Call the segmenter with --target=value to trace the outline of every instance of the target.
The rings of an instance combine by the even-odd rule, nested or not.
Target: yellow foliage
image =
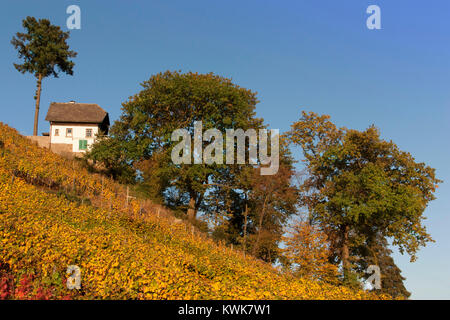
[[[316,279],[334,282],[337,277],[337,267],[327,261],[330,255],[329,244],[327,240],[327,236],[317,228],[309,223],[300,221],[295,224],[290,232],[284,239],[286,246],[283,250],[283,254],[294,267],[296,275],[311,279]]]
[[[139,214],[139,199],[134,199],[125,207],[124,188],[113,181],[88,172],[76,163],[62,158],[33,144],[12,129],[0,123],[0,178],[0,264],[6,265],[15,276],[31,271],[42,283],[50,283],[64,294],[69,292],[65,285],[66,270],[69,265],[78,265],[81,271],[81,290],[73,296],[78,299],[383,299],[390,298],[309,279],[300,279],[281,274],[269,265],[218,245],[204,235],[192,234],[189,229],[172,224],[170,220],[153,213]],[[78,197],[91,199],[91,203],[79,203],[58,194],[55,190],[75,190]]]

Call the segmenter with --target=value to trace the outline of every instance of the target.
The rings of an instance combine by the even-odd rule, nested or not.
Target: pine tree
[[[360,273],[363,279],[367,279],[370,275],[364,272],[371,265],[376,265],[380,268],[381,278],[381,289],[372,289],[375,291],[388,294],[395,298],[396,297],[403,297],[407,298],[412,294],[404,287],[404,281],[406,278],[401,275],[401,270],[395,263],[391,255],[392,251],[389,247],[386,238],[378,234],[365,244],[361,246],[356,250],[355,255],[359,255],[360,257],[358,264]]]
[[[57,78],[59,71],[73,76],[73,69],[74,63],[69,59],[77,56],[77,53],[70,50],[66,41],[69,37],[69,32],[63,32],[59,26],[52,25],[48,19],[42,19],[36,20],[36,18],[28,16],[23,22],[23,26],[26,30],[26,34],[18,32],[10,42],[18,51],[19,58],[23,59],[23,64],[13,64],[17,70],[22,73],[28,72],[34,75],[37,80],[37,88],[35,98],[36,102],[35,109],[33,135],[37,136],[40,101],[42,85],[42,80],[46,77],[52,75]]]

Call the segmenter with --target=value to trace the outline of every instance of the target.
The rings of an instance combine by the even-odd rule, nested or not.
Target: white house
[[[77,156],[87,151],[93,143],[97,134],[101,132],[108,135],[109,124],[110,125],[108,113],[96,104],[78,103],[72,101],[67,103],[51,103],[45,119],[50,122],[50,129],[49,133],[50,139],[50,149],[54,152],[66,156]]]

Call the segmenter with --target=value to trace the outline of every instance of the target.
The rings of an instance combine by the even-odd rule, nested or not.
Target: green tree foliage
[[[22,24],[26,31],[25,33],[18,32],[12,39],[11,43],[18,51],[19,58],[24,60],[22,64],[14,64],[15,68],[22,73],[28,72],[34,75],[37,80],[37,88],[35,97],[36,101],[33,135],[37,135],[38,129],[38,120],[41,91],[43,78],[50,76],[58,77],[58,72],[63,72],[72,76],[74,64],[70,58],[76,57],[77,53],[70,50],[66,41],[69,37],[69,32],[63,32],[59,26],[52,25],[48,19],[37,19],[29,16],[23,20]]]
[[[176,203],[185,207],[189,212],[190,217],[194,218],[203,200],[204,195],[210,183],[222,176],[227,174],[230,169],[225,165],[188,164],[174,165],[171,159],[171,150],[179,141],[171,141],[172,132],[177,129],[186,129],[193,137],[195,121],[202,121],[203,129],[218,128],[222,133],[227,128],[257,129],[262,127],[262,120],[255,117],[254,109],[257,102],[255,93],[234,84],[228,79],[213,74],[181,73],[168,71],[153,76],[142,84],[143,89],[123,104],[121,118],[111,127],[111,138],[120,142],[128,157],[127,161],[140,171],[146,183],[158,184],[159,197],[164,198],[168,204]]]
[[[95,147],[86,152],[84,159],[93,161],[94,167],[105,174],[122,183],[126,183],[130,184],[135,182],[136,178],[136,172],[129,164],[129,157],[127,153],[127,150],[124,146],[125,142],[115,139],[111,139],[105,136],[98,136],[95,142]]]
[[[362,244],[373,234],[378,233],[382,236],[391,238],[394,246],[398,247],[401,253],[406,251],[411,257],[411,261],[415,261],[417,249],[432,240],[422,223],[424,211],[429,201],[435,199],[434,193],[440,180],[435,177],[435,170],[422,163],[417,163],[409,153],[400,151],[394,143],[382,140],[377,129],[373,126],[364,131],[360,131],[337,127],[329,120],[329,116],[320,116],[314,113],[303,113],[302,118],[293,124],[290,132],[286,135],[289,141],[302,147],[307,175],[300,187],[302,194],[301,204],[308,209],[311,221],[318,221],[327,233],[335,251],[335,262],[343,262],[344,278],[349,279],[355,262],[351,253],[352,249]]]
[[[278,252],[278,243],[281,238],[283,224],[289,215],[294,213],[297,200],[297,190],[291,186],[290,179],[293,173],[292,161],[287,148],[280,150],[280,168],[275,176],[261,176],[259,165],[239,164],[225,164],[225,152],[223,164],[173,164],[170,153],[178,141],[171,141],[172,132],[177,129],[186,129],[193,138],[195,121],[202,121],[203,132],[214,127],[223,134],[225,148],[226,129],[258,130],[264,128],[263,121],[255,116],[256,94],[250,90],[237,86],[228,79],[213,74],[183,73],[167,71],[153,76],[142,84],[143,89],[123,104],[123,112],[119,120],[112,126],[109,139],[101,140],[93,146],[92,151],[88,156],[97,161],[110,170],[121,169],[124,163],[138,173],[152,198],[167,205],[177,211],[183,210],[188,218],[196,223],[197,212],[201,211],[206,217],[216,221],[215,236],[269,261],[276,259]],[[249,143],[245,143],[246,162],[248,162]],[[116,153],[110,153],[111,145],[118,146]],[[211,142],[203,142],[203,150]]]

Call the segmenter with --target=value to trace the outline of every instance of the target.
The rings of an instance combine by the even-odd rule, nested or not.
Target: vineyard
[[[176,219],[166,210],[143,199],[129,197],[126,187],[98,174],[91,173],[76,161],[64,159],[46,149],[40,148],[8,126],[0,123],[0,299],[224,299],[388,299],[389,297],[320,282],[293,278],[278,271],[269,265],[226,246],[216,243],[200,232],[194,232],[193,227]],[[77,265],[81,271],[81,289],[69,290],[66,286],[67,277],[66,270],[69,265]]]

